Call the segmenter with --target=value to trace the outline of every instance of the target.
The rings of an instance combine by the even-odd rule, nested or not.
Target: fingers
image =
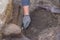
[[[30,24],[31,20],[30,16],[24,16],[23,21],[23,26],[25,29],[28,28],[29,24]]]
[[[30,21],[27,21],[24,25],[25,30],[27,27],[28,29],[28,27],[30,23]]]

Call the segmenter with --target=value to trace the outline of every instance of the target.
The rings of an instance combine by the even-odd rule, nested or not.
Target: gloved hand
[[[31,19],[29,15],[24,15],[23,20],[23,28],[26,29],[27,29],[31,21]]]

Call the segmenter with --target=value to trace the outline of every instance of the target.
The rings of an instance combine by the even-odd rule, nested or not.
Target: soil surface
[[[59,16],[60,14],[56,14],[55,12],[55,14],[45,10],[46,9],[39,8],[35,9],[33,12],[29,13],[31,14],[32,21],[28,29],[27,30],[23,30],[25,31],[20,35],[16,35],[4,37],[3,40],[59,40],[60,34],[60,32],[59,29],[60,31],[59,27],[60,29],[59,25],[60,27],[59,23],[59,19],[60,17]]]
[[[27,30],[23,30],[24,32],[20,35],[21,34],[17,35],[14,35],[10,36],[12,35],[8,36],[3,37],[3,40],[60,40],[59,37],[60,39],[60,28],[59,30],[60,26],[59,28],[60,24],[60,14],[54,13],[50,13],[52,12],[45,10],[47,9],[40,8],[35,9],[34,11],[30,13],[31,15],[31,19],[32,21],[28,29]],[[17,12],[18,14],[18,6],[14,8],[16,8],[14,11],[15,15],[14,13],[15,16]],[[14,19],[16,19],[16,21],[13,21],[15,24],[17,20],[16,18],[20,16],[15,17],[14,15]]]

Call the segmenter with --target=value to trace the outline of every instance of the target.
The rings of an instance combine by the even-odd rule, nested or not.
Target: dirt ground
[[[60,17],[59,16],[60,14],[56,14],[55,12],[55,14],[45,10],[46,9],[38,8],[34,10],[34,11],[30,13],[31,15],[32,21],[29,27],[25,32],[25,29],[22,35],[24,36],[19,35],[15,36],[17,35],[14,36],[4,37],[3,40],[56,40],[60,40],[59,37],[60,39],[60,33],[59,29],[60,31],[59,27],[60,29],[59,25],[60,27],[59,23],[59,19]],[[55,38],[56,38],[57,39],[55,39]]]
[[[3,40],[60,40],[59,38],[60,38],[60,29],[59,29],[60,27],[59,26],[60,26],[60,14],[57,14],[57,13],[51,13],[51,12],[46,10],[47,10],[39,7],[39,8],[35,9],[33,12],[30,13],[31,14],[31,17],[32,19],[31,19],[32,21],[29,27],[27,30],[23,30],[24,32],[22,33],[22,35],[14,35],[14,36],[12,35],[12,36],[5,36],[5,37],[3,37]],[[16,13],[18,13],[19,10],[18,10],[18,5],[17,4],[14,4],[17,5],[17,7],[16,6],[14,6],[15,8],[13,13],[15,14],[13,16],[14,16],[14,20],[11,22],[16,23],[17,22],[17,19],[19,19],[18,17],[19,17],[19,15],[16,16],[15,17]],[[16,18],[18,18],[16,19]],[[16,9],[16,10],[15,10]]]
[[[39,8],[37,9],[33,12],[31,14],[32,22],[29,28],[26,32],[26,36],[30,38],[32,40],[39,40],[38,37],[40,35],[40,32],[43,36],[44,35],[46,34],[42,34],[41,32],[43,32],[43,30],[45,30],[47,34],[48,33],[49,33],[49,30],[46,30],[45,29],[50,29],[48,28],[56,27],[58,23],[58,19],[56,15],[57,14],[54,14],[50,12],[48,12],[44,9]],[[46,36],[44,36],[42,37],[44,38]],[[46,35],[47,37],[48,34]],[[54,29],[52,29],[52,30],[53,30]],[[41,39],[40,38],[40,40],[41,40]],[[46,40],[47,40],[48,39],[46,39]],[[44,39],[44,40],[45,40],[45,39]]]

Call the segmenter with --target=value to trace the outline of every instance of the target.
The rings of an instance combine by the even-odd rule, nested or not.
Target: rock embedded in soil
[[[20,26],[13,24],[9,24],[4,28],[3,33],[5,35],[16,34],[20,34],[21,33],[21,29]]]

